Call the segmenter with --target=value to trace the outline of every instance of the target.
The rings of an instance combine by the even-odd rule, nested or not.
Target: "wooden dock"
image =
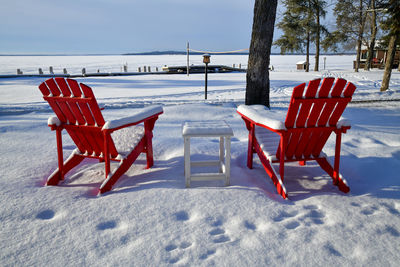
[[[41,72],[38,74],[10,74],[0,75],[0,78],[15,78],[32,77],[47,78],[58,77],[71,78],[94,77],[119,76],[149,75],[177,74],[187,74],[187,66],[166,66],[162,68],[162,71],[148,72],[141,71],[135,72],[99,72],[76,74],[70,74],[62,73],[58,74],[56,73],[44,74]],[[208,65],[208,73],[218,73],[241,72],[246,72],[246,69],[231,67],[223,65]],[[193,65],[189,67],[189,73],[205,73],[205,65]]]
[[[246,69],[231,67],[223,65],[208,65],[208,72],[211,73],[219,73],[238,72],[246,72]],[[166,66],[168,67],[163,67],[162,70],[167,72],[170,74],[179,74],[183,73],[186,74],[187,72],[187,66]],[[193,66],[189,66],[189,73],[205,73],[205,65],[191,65]]]

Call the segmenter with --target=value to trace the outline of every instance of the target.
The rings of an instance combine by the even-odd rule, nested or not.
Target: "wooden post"
[[[129,66],[125,65],[123,67],[124,72],[127,72],[128,71],[128,67]]]
[[[64,67],[63,72],[64,74],[68,74],[67,71],[66,67],[65,69]]]
[[[22,75],[24,73],[19,69],[17,69],[17,73],[18,75]]]
[[[147,67],[145,66],[143,68],[145,73],[146,71],[147,73]]]
[[[239,69],[241,69],[241,63],[239,63]]]
[[[84,68],[82,68],[82,75],[85,76],[86,74],[86,69]]]
[[[189,76],[190,69],[189,62],[189,42],[187,42],[187,76]]]
[[[50,65],[49,70],[50,74],[54,74],[53,67],[51,66]]]
[[[151,68],[152,67],[148,66],[148,72],[151,72]]]
[[[42,68],[40,68],[38,69],[39,75],[43,75],[43,72]]]
[[[141,72],[141,67],[138,67],[138,72]]]
[[[159,70],[157,66],[156,68],[156,72],[160,71]]]

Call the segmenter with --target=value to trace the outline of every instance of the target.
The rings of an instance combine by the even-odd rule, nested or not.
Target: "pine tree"
[[[336,37],[338,42],[349,45],[353,46],[355,41],[357,48],[357,52],[355,68],[355,72],[358,72],[359,68],[361,53],[361,48],[363,40],[364,30],[368,5],[367,0],[360,0],[356,1],[350,0],[339,0],[336,4],[334,11],[336,18],[337,30],[333,33]]]
[[[322,42],[321,39],[329,36],[330,34],[324,25],[321,24],[321,18],[324,18],[326,14],[326,1],[320,0],[309,0],[305,1],[299,0],[284,0],[283,3],[286,8],[282,21],[278,23],[278,27],[283,30],[284,33],[274,44],[281,48],[281,53],[284,53],[288,51],[293,52],[303,52],[304,46],[306,49],[306,70],[308,73],[310,45],[312,41],[315,45],[315,49],[316,53],[315,58],[315,65],[314,70],[319,71],[319,60],[321,44],[325,52],[334,45],[332,42]]]
[[[245,103],[248,105],[255,104],[261,104],[270,107],[269,98],[269,91],[270,87],[269,80],[269,68],[271,48],[272,44],[275,21],[277,5],[277,0],[255,0],[253,24],[251,42],[249,52],[248,66],[246,80],[246,99]]]

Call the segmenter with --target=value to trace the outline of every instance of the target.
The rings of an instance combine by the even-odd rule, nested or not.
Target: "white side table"
[[[230,154],[231,138],[233,135],[233,131],[225,121],[196,121],[194,122],[186,122],[183,124],[182,133],[184,140],[184,155],[185,175],[186,187],[190,187],[190,182],[193,181],[218,180],[225,180],[225,185],[230,185]],[[219,160],[213,161],[191,161],[190,156],[190,138],[194,137],[219,137]],[[219,173],[205,173],[191,174],[191,167],[195,166],[219,166]]]

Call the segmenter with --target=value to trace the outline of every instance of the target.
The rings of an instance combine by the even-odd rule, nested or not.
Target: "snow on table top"
[[[188,122],[184,122],[182,129],[182,135],[185,136],[233,136],[233,132],[229,125],[224,121],[186,121]]]
[[[237,109],[237,111],[257,123],[260,124],[264,125],[277,130],[286,130],[285,124],[284,124],[283,120],[281,121],[274,119],[269,116],[270,115],[270,111],[266,106],[260,105],[240,105]]]

